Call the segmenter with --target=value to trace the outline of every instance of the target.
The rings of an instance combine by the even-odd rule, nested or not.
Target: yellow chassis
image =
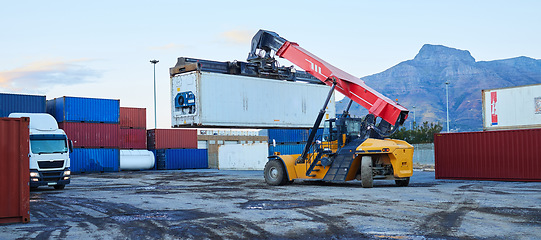
[[[377,157],[377,161],[384,165],[392,165],[394,172],[392,176],[386,176],[387,179],[398,179],[411,177],[413,172],[413,146],[402,140],[388,139],[381,140],[369,138],[356,148],[355,159],[348,171],[346,181],[355,179],[360,168],[362,156],[368,156]],[[297,160],[300,154],[288,155],[278,155],[285,167],[288,179],[291,181],[297,179],[312,179],[316,180],[324,178],[330,168],[329,166],[316,166],[310,176],[305,175],[312,162],[316,157],[318,153],[314,153],[308,155],[306,163],[298,163]],[[336,150],[336,141],[332,143],[327,143],[334,153]],[[322,146],[325,146],[325,141]]]

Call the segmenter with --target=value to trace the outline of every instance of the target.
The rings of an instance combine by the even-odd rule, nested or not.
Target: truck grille
[[[63,171],[48,171],[46,172],[41,172],[42,178],[43,181],[52,182],[56,182],[60,180],[63,174]]]
[[[39,161],[38,164],[39,168],[43,169],[58,168],[62,168],[64,165],[64,160],[56,160],[54,161]]]

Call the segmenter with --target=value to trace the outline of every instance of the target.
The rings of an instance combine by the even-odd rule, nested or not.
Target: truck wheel
[[[373,180],[372,161],[372,157],[370,156],[363,156],[361,160],[361,183],[363,188],[372,188],[373,186]]]
[[[406,178],[404,178],[399,180],[395,180],[396,185],[400,187],[405,187],[409,185],[410,178],[408,177]]]
[[[65,185],[56,185],[55,184],[54,189],[59,190],[63,190],[65,187]]]
[[[287,183],[289,179],[287,178],[283,164],[278,160],[269,160],[265,166],[264,170],[264,174],[265,180],[267,184],[276,186],[279,185],[283,185]]]

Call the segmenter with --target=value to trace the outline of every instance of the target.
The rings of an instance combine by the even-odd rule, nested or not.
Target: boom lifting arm
[[[252,40],[251,52],[249,54],[248,61],[254,63],[258,63],[261,70],[272,69],[276,67],[276,61],[272,55],[273,50],[276,56],[287,59],[331,87],[336,80],[336,90],[343,94],[347,97],[369,110],[370,114],[381,118],[395,129],[402,125],[407,118],[409,110],[369,87],[362,80],[339,69],[324,61],[301,47],[296,43],[288,41],[272,31],[259,30]]]

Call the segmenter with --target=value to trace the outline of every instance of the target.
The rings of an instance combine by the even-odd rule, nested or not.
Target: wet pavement
[[[63,190],[40,188],[30,193],[31,220],[26,224],[0,225],[0,239],[238,239],[537,239],[541,238],[541,183],[441,180],[434,180],[434,172],[415,172],[409,187],[396,187],[393,181],[374,181],[375,188],[363,189],[358,181],[337,184],[315,181],[304,181],[278,187],[266,185],[261,171],[186,170],[182,171],[141,171],[77,175],[73,176],[72,183]]]

